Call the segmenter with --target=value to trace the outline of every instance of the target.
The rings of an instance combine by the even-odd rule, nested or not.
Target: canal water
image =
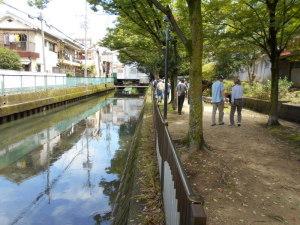
[[[59,109],[25,119],[1,125],[0,130],[0,225],[79,225],[110,224],[110,214],[122,172],[126,161],[127,151],[136,126],[137,120],[143,104],[143,98],[116,98],[111,95],[104,97],[97,97],[72,106]]]

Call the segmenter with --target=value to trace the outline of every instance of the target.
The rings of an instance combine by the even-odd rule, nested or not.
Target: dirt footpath
[[[264,224],[268,225],[283,224],[300,225],[300,146],[279,136],[280,132],[267,129],[264,125],[267,120],[267,116],[247,110],[243,111],[242,127],[228,127],[229,120],[228,109],[225,115],[225,125],[211,127],[211,105],[205,105],[204,119],[205,139],[212,149],[211,153],[205,152],[187,153],[186,141],[188,118],[188,105],[184,105],[184,114],[180,117],[175,111],[168,114],[169,130],[183,161],[188,176],[195,190],[205,198],[205,207],[208,217],[208,225],[226,225],[245,224],[249,225]],[[300,126],[295,124],[282,121],[282,129],[300,135]]]

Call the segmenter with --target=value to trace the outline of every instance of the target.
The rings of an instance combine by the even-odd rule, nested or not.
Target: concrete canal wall
[[[86,86],[82,86],[60,89],[52,89],[36,92],[22,93],[18,94],[6,95],[0,96],[0,124],[2,123],[21,118],[43,111],[62,105],[70,103],[87,97],[99,93],[115,89],[112,83],[107,84],[93,85]]]
[[[300,106],[283,103],[279,103],[279,117],[282,119],[288,120],[288,121],[300,123]],[[269,101],[251,98],[244,98],[244,107],[261,113],[267,114],[271,111],[270,110],[271,105]]]

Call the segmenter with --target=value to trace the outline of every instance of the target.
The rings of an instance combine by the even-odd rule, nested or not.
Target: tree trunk
[[[251,65],[248,65],[247,72],[248,72],[248,76],[249,84],[252,86],[253,85],[251,73],[252,73],[251,69]]]
[[[188,5],[189,9],[189,16],[191,31],[191,39],[192,37],[191,45],[189,50],[190,62],[190,70],[189,74],[190,88],[189,92],[190,94],[190,103],[189,126],[189,134],[190,146],[191,150],[198,150],[202,149],[204,144],[203,131],[203,122],[202,93],[202,68],[203,46],[203,36],[202,23],[201,4],[201,0],[187,0]]]
[[[279,69],[278,64],[279,66],[279,54],[277,57],[275,53],[275,56],[271,57],[271,94],[270,98],[271,106],[269,115],[268,124],[269,126],[278,125],[279,125],[279,120],[278,122],[279,115],[278,117],[279,111],[279,100],[278,102],[279,88],[278,86],[279,80],[278,81],[279,75]]]
[[[171,101],[173,110],[176,110],[177,108],[177,91],[176,93],[177,81],[178,77],[177,73],[178,73],[176,69],[174,69],[172,75],[171,80],[172,78],[171,83]]]
[[[279,125],[278,116],[279,112],[278,111],[279,107],[278,96],[278,91],[279,65],[279,61],[280,53],[277,48],[277,39],[276,18],[276,9],[278,2],[279,1],[267,1],[267,6],[269,14],[269,34],[268,45],[270,50],[271,72],[271,93],[270,100],[271,106],[269,115],[268,124],[269,126],[278,125]]]

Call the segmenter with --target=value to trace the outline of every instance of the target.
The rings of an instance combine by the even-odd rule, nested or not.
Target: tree
[[[50,0],[29,0],[27,1],[29,6],[34,7],[35,7],[41,10],[45,9]]]
[[[6,48],[4,48],[0,47],[0,68],[3,69],[16,70],[20,70],[22,67],[20,60],[20,56],[16,53]]]
[[[271,107],[268,121],[268,125],[278,125],[278,90],[279,68],[279,61],[281,53],[285,50],[288,44],[300,28],[300,1],[296,0],[245,0],[237,1],[229,0],[220,2],[219,0],[209,1],[215,7],[222,10],[215,11],[210,16],[220,22],[220,17],[224,18],[221,24],[225,27],[224,32],[230,33],[236,37],[236,39],[242,39],[249,44],[257,46],[269,57],[271,64],[271,99],[270,97]]]
[[[165,45],[164,40],[161,35],[163,28],[162,18],[161,14],[164,14],[168,19],[172,27],[172,31],[176,34],[183,45],[190,64],[189,74],[190,88],[190,106],[189,131],[190,149],[201,149],[204,144],[203,136],[202,107],[202,101],[200,100],[202,95],[202,64],[203,42],[201,8],[201,0],[197,0],[175,1],[184,8],[175,12],[180,16],[178,12],[182,12],[182,15],[188,15],[188,21],[185,17],[181,17],[176,20],[172,11],[167,4],[171,2],[167,0],[163,1],[151,0],[143,0],[139,1],[127,0],[90,0],[91,3],[97,4],[101,4],[105,10],[116,13],[120,16],[126,17],[138,25],[143,33],[145,33],[162,46]],[[188,22],[187,26],[183,26],[182,24],[186,24],[185,21]]]
[[[183,9],[187,11],[189,20],[189,26],[187,27],[188,33],[184,33],[184,32],[179,26],[170,7],[163,5],[160,1],[156,0],[150,0],[155,7],[165,14],[170,22],[174,31],[177,35],[183,44],[186,50],[190,63],[189,77],[190,85],[190,102],[189,125],[189,143],[191,149],[201,149],[204,147],[203,128],[203,121],[202,117],[203,113],[202,108],[202,101],[198,99],[202,99],[202,68],[203,46],[203,28],[202,19],[201,4],[201,0],[186,0],[182,5]]]
[[[149,73],[153,75],[158,73],[162,63],[162,55],[161,46],[156,44],[151,37],[148,36],[141,33],[139,27],[126,18],[122,17],[119,17],[115,28],[109,30],[107,34],[100,44],[113,50],[119,50],[119,58],[122,63],[127,64],[135,64],[143,71]],[[148,50],[151,49],[151,51]]]

